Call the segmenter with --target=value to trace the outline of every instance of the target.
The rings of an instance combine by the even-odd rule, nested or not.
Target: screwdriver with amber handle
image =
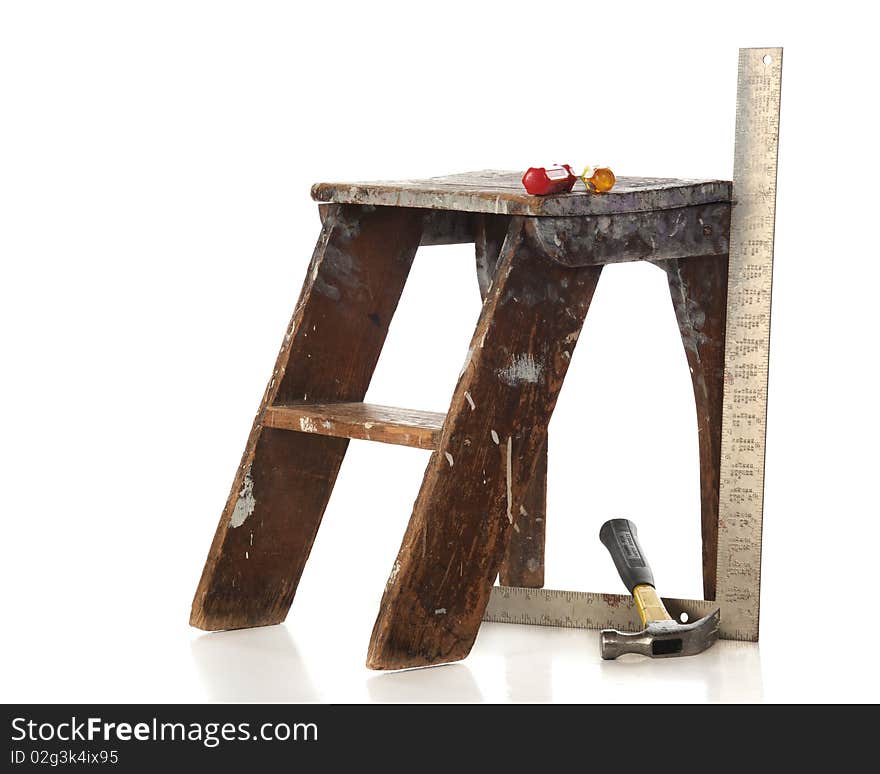
[[[615,176],[611,169],[607,167],[593,167],[587,166],[580,177],[584,183],[588,191],[595,193],[604,193],[610,191],[615,184],[616,180]]]

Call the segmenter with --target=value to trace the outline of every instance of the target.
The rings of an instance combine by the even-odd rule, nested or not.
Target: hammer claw
[[[633,653],[655,658],[662,658],[695,655],[707,649],[717,640],[720,621],[720,610],[717,610],[693,623],[683,624],[673,620],[663,621],[650,621],[642,632],[634,633],[626,633],[615,630],[602,630],[600,639],[601,655],[603,659],[612,660],[621,655]]]

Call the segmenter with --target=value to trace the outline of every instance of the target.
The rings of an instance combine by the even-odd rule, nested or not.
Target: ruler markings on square
[[[717,603],[721,608],[721,637],[729,639],[758,640],[768,369],[782,58],[782,48],[740,48],[738,76],[725,357],[720,480],[717,580]],[[616,628],[630,631],[641,628],[631,599],[620,595],[557,590],[494,587],[483,619],[489,621],[585,628]],[[704,600],[665,600],[671,614],[705,615],[716,605]]]

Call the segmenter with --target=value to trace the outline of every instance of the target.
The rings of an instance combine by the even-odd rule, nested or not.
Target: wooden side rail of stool
[[[547,462],[547,426],[604,263],[647,260],[665,269],[694,384],[700,434],[704,587],[708,600],[714,597],[717,540],[718,482],[730,194],[729,182],[621,178],[613,192],[599,196],[581,192],[542,198],[525,195],[516,173],[488,171],[419,181],[316,185],[312,195],[321,203],[322,231],[276,365],[261,404],[194,598],[191,624],[210,630],[275,624],[285,619],[351,437],[433,449],[412,515],[387,584],[369,648],[368,666],[382,670],[458,660],[469,653],[496,576],[506,585],[542,586]],[[478,280],[484,301],[463,369],[446,415],[362,403],[418,245],[475,242]]]

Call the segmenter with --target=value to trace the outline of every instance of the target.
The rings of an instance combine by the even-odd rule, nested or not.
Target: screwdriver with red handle
[[[527,192],[532,195],[545,195],[559,193],[570,192],[578,178],[568,163],[546,167],[531,167],[523,175],[522,182]]]

